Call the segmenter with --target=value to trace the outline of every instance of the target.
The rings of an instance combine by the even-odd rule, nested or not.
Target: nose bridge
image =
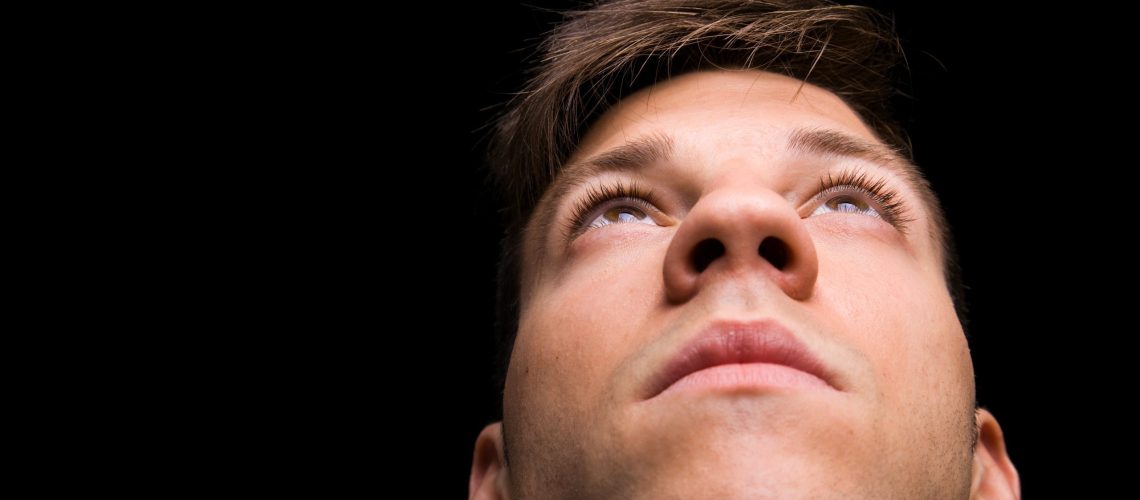
[[[787,203],[774,191],[755,182],[730,179],[714,189],[709,190],[697,203],[690,214],[697,224],[708,224],[724,237],[731,237],[734,244],[750,244],[759,226],[777,221],[769,220],[782,209],[787,209]],[[725,241],[727,247],[731,242]]]
[[[795,208],[777,192],[755,176],[743,175],[746,169],[732,169],[737,171],[711,180],[708,187],[682,221],[667,253],[664,272],[667,290],[672,301],[686,301],[712,281],[753,272],[770,280],[793,299],[802,300],[810,297],[818,270],[814,246]]]
[[[740,148],[731,142],[721,146],[734,151],[715,159],[713,166],[706,171],[705,184],[705,194],[722,192],[726,189],[765,191],[773,192],[771,187],[783,159],[767,147],[763,148],[750,144],[745,148]]]

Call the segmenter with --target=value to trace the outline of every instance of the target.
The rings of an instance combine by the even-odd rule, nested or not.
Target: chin
[[[856,471],[838,470],[808,461],[803,461],[801,457],[775,456],[768,454],[735,450],[720,450],[699,454],[686,461],[684,457],[676,457],[677,461],[669,466],[637,479],[635,487],[624,489],[630,495],[618,495],[623,497],[651,499],[674,498],[758,499],[763,498],[862,498],[868,496],[857,489]],[[718,455],[710,460],[709,454]]]
[[[681,453],[707,448],[721,450],[757,450],[773,446],[791,449],[806,449],[814,453],[830,454],[843,451],[836,443],[852,446],[858,443],[852,436],[866,436],[877,432],[868,422],[875,420],[866,407],[850,396],[834,392],[762,391],[740,391],[731,393],[715,392],[688,394],[678,397],[640,403],[632,409],[622,434],[631,441],[649,441]]]
[[[683,398],[642,413],[617,434],[617,440],[611,449],[618,464],[637,464],[626,478],[636,486],[622,489],[619,495],[634,498],[800,498],[859,497],[852,485],[874,474],[875,454],[874,440],[861,438],[875,433],[866,416],[827,397],[711,394]]]

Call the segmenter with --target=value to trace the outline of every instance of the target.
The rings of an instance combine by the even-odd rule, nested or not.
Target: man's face
[[[834,94],[791,78],[756,71],[692,73],[636,93],[609,110],[588,134],[529,223],[524,252],[522,312],[503,399],[511,489],[525,497],[676,498],[766,496],[909,498],[964,497],[970,489],[974,419],[973,372],[967,345],[948,293],[929,212],[898,162],[851,109]]]

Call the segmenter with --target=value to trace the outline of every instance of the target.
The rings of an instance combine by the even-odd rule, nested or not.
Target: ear
[[[469,481],[469,500],[496,500],[509,498],[507,491],[507,472],[501,422],[496,422],[485,427],[477,438],[471,473]]]
[[[976,414],[978,430],[978,440],[975,450],[971,495],[971,499],[1021,499],[1019,476],[1007,452],[1002,431],[995,417],[986,409],[979,409]]]

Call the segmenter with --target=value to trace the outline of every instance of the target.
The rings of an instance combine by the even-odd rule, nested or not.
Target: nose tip
[[[694,271],[698,273],[704,272],[713,262],[725,255],[726,251],[725,245],[716,239],[710,238],[701,241],[693,248],[691,260]],[[788,266],[790,255],[790,249],[783,241],[775,237],[767,237],[761,243],[758,249],[758,254],[775,268],[782,271]]]
[[[797,212],[774,192],[761,197],[751,193],[730,193],[707,196],[696,204],[679,227],[667,252],[664,271],[667,293],[671,301],[683,302],[691,298],[712,281],[741,273],[754,273],[766,277],[790,297],[801,301],[811,296],[818,270],[814,246]]]

